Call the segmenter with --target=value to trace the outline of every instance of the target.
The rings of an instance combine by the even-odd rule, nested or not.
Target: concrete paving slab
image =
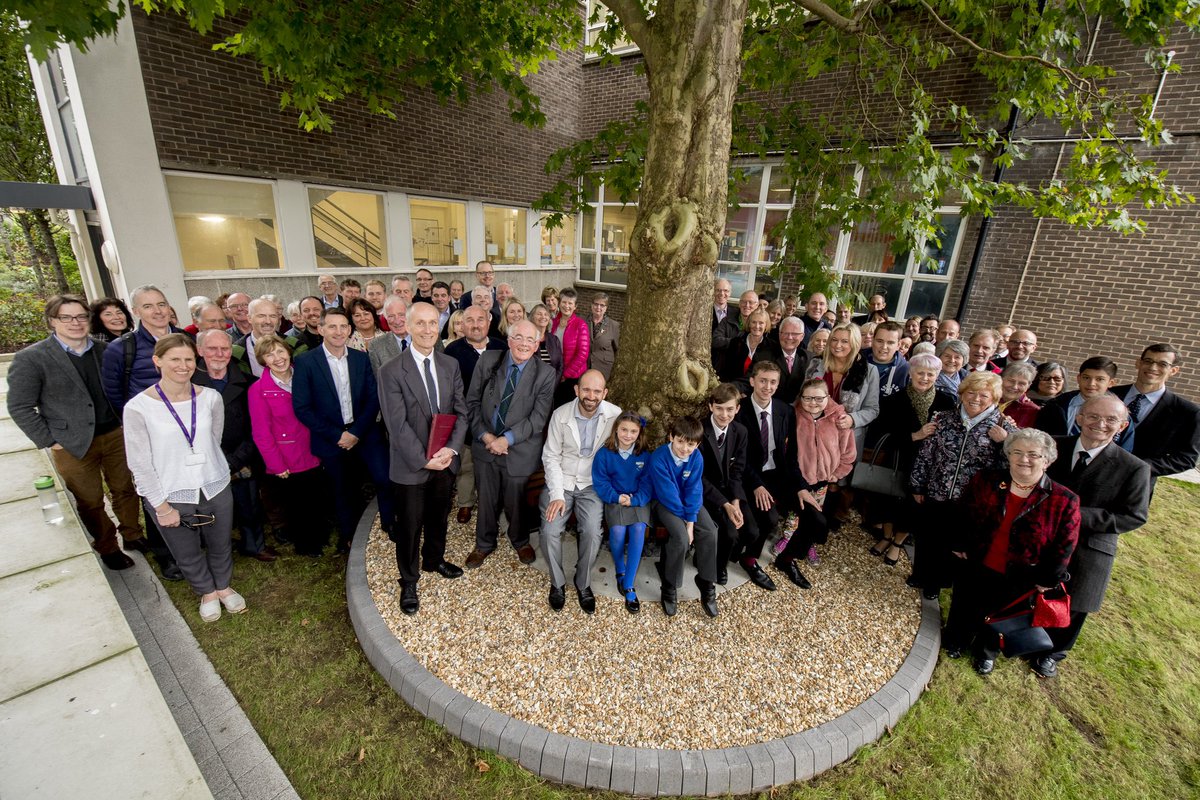
[[[708,782],[707,778],[706,761],[701,750],[687,750],[681,752],[681,759],[683,770],[682,793],[686,795],[701,795],[705,793]]]
[[[729,793],[729,769],[725,749],[714,749],[712,750],[700,751],[703,761],[705,781],[705,786],[702,792],[698,790],[693,790],[694,795],[702,793],[710,797],[723,796]],[[685,785],[689,788],[695,784],[691,784],[685,779]]]
[[[5,552],[2,567],[4,574],[9,575],[93,552],[86,537],[74,520],[74,515],[68,515],[59,525],[52,525],[42,522],[40,502],[35,498],[27,498],[0,505],[0,530],[5,532]],[[60,495],[60,502],[65,501],[64,497]]]
[[[220,755],[235,782],[270,758],[270,754],[257,733],[252,730],[220,750]]]
[[[36,496],[36,491],[33,487],[33,479],[40,475],[52,474],[50,463],[44,451],[30,449],[6,455],[4,462],[4,471],[8,479],[0,483],[0,504],[7,503]],[[40,510],[38,515],[30,520],[40,517]]]
[[[586,786],[591,744],[577,738],[569,737],[567,751],[564,759],[563,782],[575,786]]]
[[[730,786],[729,790],[731,794],[737,795],[749,793],[753,784],[753,777],[752,766],[746,748],[726,748],[726,755],[729,771]]]
[[[243,776],[237,779],[237,785],[246,800],[265,800],[276,797],[283,792],[290,791],[294,792],[289,780],[272,757],[261,762],[253,769]]]
[[[611,745],[592,743],[588,758],[588,764],[586,786],[590,788],[610,788],[614,754],[615,748]]]
[[[35,445],[31,442],[11,419],[0,419],[0,454],[12,453],[22,451],[36,451]]]
[[[543,746],[540,766],[538,774],[562,784],[566,760],[567,751],[570,743],[568,737],[550,732]]]
[[[659,761],[660,751],[643,748],[637,748],[635,755],[635,775],[634,794],[641,796],[657,794],[659,789]]]
[[[683,775],[683,762],[681,752],[673,750],[661,750],[658,754],[658,785],[656,793],[660,795],[678,795],[682,793]]]
[[[19,647],[6,646],[0,657],[0,698],[8,698],[122,652],[136,647],[136,642],[116,604],[96,601],[108,594],[108,586],[93,555],[86,554],[0,579],[0,607],[7,610],[0,617],[0,642],[21,643]]]
[[[173,720],[158,693],[152,676],[136,650],[131,650],[0,704],[0,735],[6,743],[0,750],[0,783],[7,796],[29,800],[113,796],[119,789],[120,796],[206,800],[212,796],[191,754],[174,727]]]

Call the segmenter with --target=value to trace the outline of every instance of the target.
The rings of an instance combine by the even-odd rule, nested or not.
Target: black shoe
[[[677,611],[677,603],[676,592],[674,588],[663,585],[661,591],[661,605],[664,612],[668,617],[672,617],[676,615]]]
[[[792,583],[802,589],[811,589],[811,584],[796,565],[794,560],[785,561],[782,565],[777,559],[774,566],[785,574]]]
[[[989,675],[994,671],[995,663],[994,659],[985,659],[976,659],[974,666],[975,671],[981,676],[985,676]]]
[[[422,569],[425,572],[435,572],[443,577],[447,579],[454,579],[463,576],[463,570],[459,567],[447,561],[443,561],[434,567]]]
[[[123,545],[124,551],[136,551],[148,556],[152,552],[145,536],[131,540],[126,540]]]
[[[700,603],[705,613],[710,617],[714,618],[718,615],[717,594],[714,583],[702,580],[697,576],[695,582],[700,591]]]
[[[929,588],[925,589],[922,589],[922,595],[925,600],[938,601],[940,596],[940,589],[936,588]]]
[[[116,571],[127,569],[134,566],[135,562],[128,556],[119,550],[109,553],[100,555],[101,561],[110,569]]]
[[[953,659],[960,659],[964,654],[964,649],[957,647],[949,647],[945,650],[947,658]]]
[[[911,575],[906,579],[905,583],[908,588],[918,589],[922,588],[920,582],[916,579],[915,575]]]
[[[402,612],[406,615],[411,616],[416,614],[419,609],[419,601],[416,584],[401,582],[402,587],[400,601],[400,607]]]
[[[1030,668],[1038,677],[1047,679],[1056,677],[1057,673],[1057,660],[1048,656],[1036,658],[1030,662]]]
[[[552,586],[549,592],[548,600],[550,608],[554,611],[561,611],[565,604],[565,593],[564,588]]]
[[[640,602],[635,592],[632,589],[625,593],[625,607],[628,613],[633,614],[639,613],[640,609]]]
[[[750,581],[755,585],[767,591],[775,591],[777,587],[773,580],[767,574],[757,563],[749,566],[743,566],[749,576]]]
[[[586,587],[583,589],[577,589],[579,606],[586,614],[594,614],[596,607],[596,602],[594,594],[590,587]]]
[[[163,566],[161,572],[163,579],[170,581],[176,581],[183,580],[184,577],[182,572],[176,563],[173,561]]]
[[[718,569],[716,583],[723,586],[727,585],[728,575],[727,567],[723,565]]]

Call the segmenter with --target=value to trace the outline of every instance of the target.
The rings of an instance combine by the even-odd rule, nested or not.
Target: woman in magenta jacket
[[[562,380],[556,389],[554,403],[556,407],[574,399],[574,387],[587,368],[590,345],[590,334],[586,320],[573,314],[578,300],[574,289],[566,288],[559,292],[559,314],[554,319],[551,331],[561,340],[563,355],[563,365]]]
[[[253,439],[265,463],[271,488],[284,512],[286,529],[283,538],[290,540],[299,555],[320,556],[329,532],[322,523],[323,515],[315,511],[313,500],[322,496],[320,461],[311,451],[310,432],[295,416],[292,398],[292,350],[284,339],[270,334],[256,342],[255,357],[265,369],[261,378],[250,387],[248,398]]]

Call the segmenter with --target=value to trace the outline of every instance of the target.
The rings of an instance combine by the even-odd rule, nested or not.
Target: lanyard
[[[161,388],[161,385],[156,383],[155,387],[158,394],[163,401],[171,415],[175,419],[187,441],[193,454],[197,428],[197,410],[196,391],[194,385],[190,385],[191,395],[191,427],[189,431]]]

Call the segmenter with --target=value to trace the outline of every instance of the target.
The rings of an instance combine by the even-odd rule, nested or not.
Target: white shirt
[[[348,425],[354,422],[348,360],[346,352],[339,358],[334,356],[323,342],[322,347],[332,374],[338,397],[344,424]]]
[[[1143,400],[1138,415],[1138,422],[1144,420],[1152,409],[1165,393],[1167,387],[1164,385],[1161,389],[1148,393],[1142,393],[1137,389],[1136,384],[1131,386],[1122,402],[1128,406],[1140,392],[1143,396]]]
[[[773,422],[770,404],[766,407],[760,407],[757,403],[752,393],[749,398],[753,409],[755,418],[759,425],[759,429],[761,432],[762,424],[762,413],[766,412],[766,420],[768,443],[768,451],[766,455],[766,460],[762,468],[763,471],[772,470],[776,468],[773,458],[773,453],[775,449],[775,444],[773,434]]]
[[[190,448],[183,430],[159,397],[138,393],[126,405],[124,411],[124,433],[127,461],[139,494],[153,506],[159,506],[163,502],[197,504],[201,495],[210,500],[228,486],[230,479],[229,467],[220,446],[224,422],[224,405],[219,393],[208,387],[196,387],[197,414],[196,435]],[[191,398],[171,404],[185,427],[191,427]],[[205,456],[202,464],[187,464],[188,456],[193,452]]]
[[[255,343],[253,333],[247,335],[244,345],[247,355],[247,360],[251,369],[252,374],[257,378],[261,377],[265,368],[259,363],[255,355]]]
[[[438,413],[439,398],[438,395],[436,362],[433,361],[433,353],[427,356],[422,355],[415,347],[410,347],[408,351],[412,356],[417,367],[419,377],[423,386],[427,383],[425,379],[425,362],[430,361],[430,367],[434,381],[434,394],[431,405],[434,413]]]
[[[1090,464],[1109,444],[1105,444],[1091,449],[1084,449],[1081,436],[1077,441],[1071,459],[1071,469],[1073,470],[1078,460],[1080,452],[1087,452],[1089,457],[1087,463]]]
[[[727,433],[728,427],[724,428],[717,427],[714,416],[710,415],[710,419],[714,432],[723,446],[724,442],[721,438]]]

